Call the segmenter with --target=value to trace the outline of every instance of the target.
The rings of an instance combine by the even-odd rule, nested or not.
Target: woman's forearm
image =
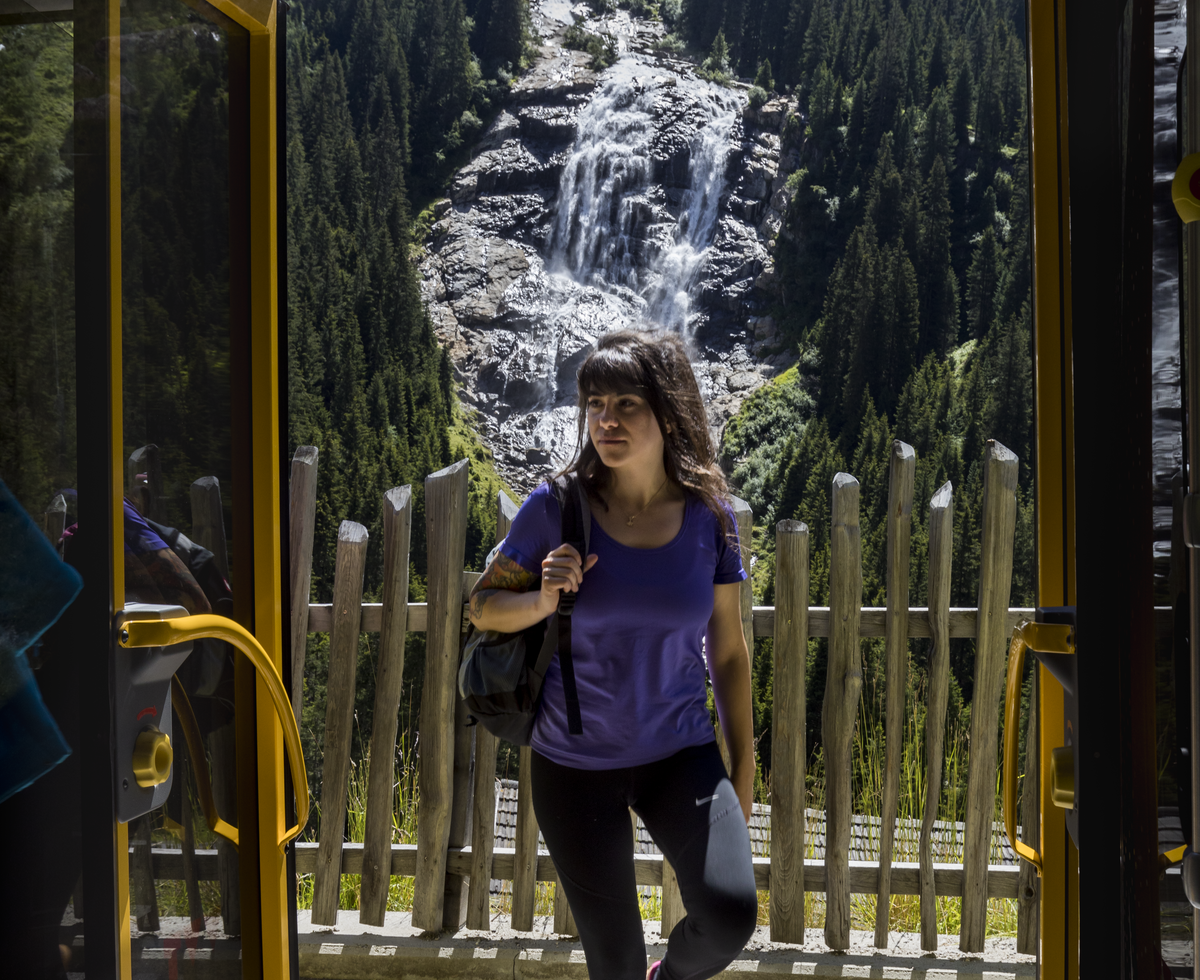
[[[730,775],[744,810],[748,814],[752,800],[755,771],[752,704],[749,659],[743,642],[739,651],[710,659],[709,668],[715,701],[723,735],[730,755],[731,771]]]
[[[541,590],[526,592],[517,592],[506,589],[485,589],[473,591],[470,601],[470,620],[477,629],[511,633],[519,632],[546,618],[554,611],[554,607],[546,608],[545,598]]]

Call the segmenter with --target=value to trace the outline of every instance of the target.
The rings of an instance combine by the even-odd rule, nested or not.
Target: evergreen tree
[[[954,273],[950,249],[953,218],[948,195],[948,183],[942,158],[939,154],[934,159],[924,191],[925,200],[917,252],[920,336],[917,351],[919,357],[932,353],[944,356],[957,337],[959,320],[957,279]]]
[[[999,278],[1000,255],[993,229],[989,226],[985,228],[974,251],[970,268],[967,274],[966,316],[967,336],[982,340],[990,328],[994,319],[996,288]]]
[[[764,59],[759,65],[754,80],[754,85],[761,88],[765,91],[770,92],[774,90],[775,84],[772,72],[771,64],[769,59]]]
[[[807,26],[803,36],[803,44],[800,63],[801,78],[806,82],[811,78],[818,66],[829,60],[834,23],[828,0],[814,0]]]
[[[931,92],[937,89],[946,87],[949,80],[948,41],[945,20],[940,16],[936,16],[926,67],[926,85]]]
[[[951,112],[956,125],[955,132],[956,140],[961,144],[969,143],[968,121],[972,118],[974,101],[974,86],[969,63],[965,59],[960,65],[954,87],[951,108]]]
[[[955,158],[955,149],[957,145],[956,128],[950,106],[950,100],[947,92],[939,87],[934,90],[927,110],[921,135],[920,168],[923,174],[929,174],[935,158],[940,157],[943,163],[943,170],[952,169]]]
[[[497,65],[508,65],[511,71],[517,69],[522,62],[530,31],[529,22],[528,0],[492,0],[484,52],[485,61]]]

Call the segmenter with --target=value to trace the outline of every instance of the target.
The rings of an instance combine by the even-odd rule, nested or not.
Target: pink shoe
[[[651,964],[646,975],[646,980],[655,980],[662,962],[660,959]]]

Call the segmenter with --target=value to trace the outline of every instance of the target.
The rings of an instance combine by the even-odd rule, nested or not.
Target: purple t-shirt
[[[582,735],[569,735],[559,661],[556,653],[544,681],[541,704],[531,743],[538,752],[561,765],[592,770],[632,767],[666,758],[682,749],[712,741],[714,733],[707,707],[706,672],[701,646],[713,609],[713,584],[735,583],[746,579],[736,541],[727,539],[715,515],[696,497],[688,495],[681,530],[669,544],[653,549],[632,548],[614,541],[592,518],[589,551],[599,557],[580,587],[572,618],[572,653],[582,720]],[[517,515],[500,550],[523,567],[540,575],[542,559],[562,543],[560,509],[549,484],[543,484],[529,496]]]

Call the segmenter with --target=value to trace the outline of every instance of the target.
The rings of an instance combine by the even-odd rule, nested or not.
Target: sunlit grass
[[[397,756],[407,762],[395,767],[393,773],[392,844],[415,844],[417,839],[417,807],[418,791],[415,765],[407,761],[411,758],[402,738]],[[344,839],[352,843],[363,843],[365,839],[367,799],[370,760],[368,752],[361,762],[352,762],[348,781],[346,817]],[[411,911],[416,881],[410,876],[391,876],[389,884],[386,911]],[[338,909],[358,910],[361,891],[361,874],[343,874],[340,878]],[[297,878],[297,909],[312,908],[315,875],[301,873]],[[314,817],[305,840],[318,841],[321,816],[319,801],[313,801]]]

